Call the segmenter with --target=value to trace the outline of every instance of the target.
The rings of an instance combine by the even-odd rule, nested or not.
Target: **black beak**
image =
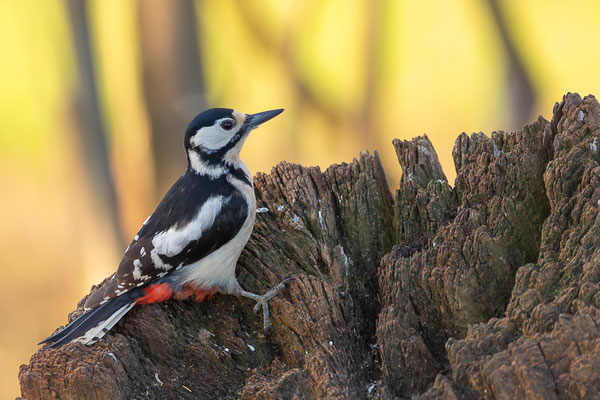
[[[282,113],[285,109],[279,109],[275,110],[267,111],[254,114],[248,115],[245,122],[245,126],[249,129],[252,129]]]

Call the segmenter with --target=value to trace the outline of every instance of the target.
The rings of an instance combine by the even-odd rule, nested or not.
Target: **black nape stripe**
[[[237,179],[245,183],[250,186],[252,186],[251,176],[248,176],[244,170],[236,166],[229,162],[225,162],[223,159],[216,160],[212,163],[207,163],[205,152],[201,152],[197,150],[189,150],[194,151],[201,153],[199,155],[203,164],[205,163],[208,164],[207,167],[219,167],[223,169],[223,176],[219,177],[215,177],[209,176],[209,180],[213,181],[216,179],[220,179],[225,178],[226,174],[231,174]],[[199,176],[205,177],[207,176],[200,171],[194,170],[189,159],[189,154],[188,156],[188,173],[192,173]]]
[[[202,160],[209,166],[216,166],[224,163],[224,159],[227,152],[236,146],[241,139],[245,136],[246,131],[243,126],[230,140],[228,143],[219,149],[215,150],[209,150],[201,148],[196,149],[200,154]]]
[[[251,178],[247,176],[247,174],[241,168],[237,168],[233,167],[230,170],[232,175],[239,180],[247,184],[247,185],[252,186]]]

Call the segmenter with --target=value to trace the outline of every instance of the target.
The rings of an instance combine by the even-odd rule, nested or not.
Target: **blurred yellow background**
[[[241,155],[252,171],[267,171],[281,159],[324,168],[333,162],[349,161],[365,149],[380,151],[392,190],[401,176],[390,140],[427,133],[435,145],[450,182],[456,177],[450,151],[458,133],[517,129],[540,113],[549,119],[553,105],[566,91],[600,94],[600,5],[597,1],[491,0],[432,1],[370,0],[224,0],[174,1],[164,0],[16,1],[4,0],[0,2],[0,242],[3,275],[0,281],[0,399],[18,396],[17,368],[37,349],[36,343],[66,321],[66,316],[90,287],[114,271],[127,242],[184,167],[183,133],[190,119],[206,107],[223,106],[250,113],[283,107],[286,112],[251,135]]]

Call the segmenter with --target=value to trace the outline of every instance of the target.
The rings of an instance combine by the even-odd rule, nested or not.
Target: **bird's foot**
[[[283,281],[269,290],[268,292],[263,295],[260,295],[242,290],[240,293],[242,296],[250,298],[256,301],[257,303],[254,308],[254,312],[255,314],[260,310],[261,306],[263,310],[264,326],[264,331],[266,335],[268,335],[270,326],[269,315],[269,307],[268,302],[280,292],[293,278],[288,278]]]

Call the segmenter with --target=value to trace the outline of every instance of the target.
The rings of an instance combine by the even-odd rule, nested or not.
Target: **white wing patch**
[[[220,292],[227,293],[234,293],[241,289],[235,276],[235,270],[237,261],[252,232],[255,220],[256,202],[253,187],[233,177],[228,177],[228,182],[243,194],[248,204],[248,215],[241,228],[234,238],[213,252],[194,263],[186,265],[177,272],[183,284],[190,283],[198,287],[218,287]],[[248,170],[244,163],[240,163],[239,167],[246,171],[247,176],[251,176]]]
[[[152,244],[154,248],[151,253],[161,254],[168,257],[172,257],[180,253],[191,241],[198,240],[202,235],[202,233],[212,226],[216,217],[220,212],[224,202],[224,197],[219,195],[211,197],[204,203],[195,218],[190,221],[189,223],[182,227],[175,226],[166,231],[157,234],[152,240]],[[154,256],[152,261],[156,261]]]

